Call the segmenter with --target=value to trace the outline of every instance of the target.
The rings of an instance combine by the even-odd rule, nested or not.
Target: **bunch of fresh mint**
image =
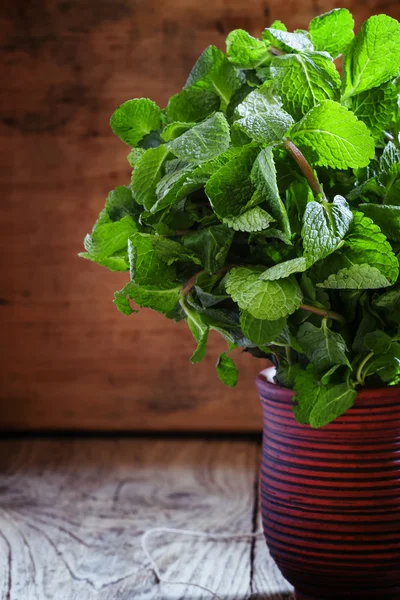
[[[352,16],[347,9],[337,9],[312,20],[308,31],[288,32],[282,22],[275,22],[257,39],[240,29],[228,34],[226,54],[210,45],[196,62],[183,90],[171,98],[164,110],[147,98],[128,100],[115,111],[111,119],[112,131],[132,148],[127,158],[133,169],[131,183],[111,191],[91,234],[86,237],[84,257],[115,271],[129,271],[130,282],[114,295],[117,308],[128,315],[134,311],[129,300],[187,323],[198,345],[191,362],[203,360],[210,329],[218,331],[227,341],[227,351],[218,358],[217,369],[220,380],[234,387],[238,372],[229,354],[238,347],[259,357],[269,357],[277,367],[277,382],[296,391],[294,411],[298,421],[320,428],[351,408],[359,386],[395,385],[400,382],[400,287],[398,281],[400,240],[400,152],[399,147],[400,23],[384,14],[369,18],[354,38]],[[333,62],[343,54],[342,78]]]

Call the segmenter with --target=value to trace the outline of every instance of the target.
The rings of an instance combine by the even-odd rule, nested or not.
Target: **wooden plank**
[[[117,313],[111,303],[114,291],[122,286],[126,278],[77,259],[85,233],[91,228],[109,190],[130,180],[126,157],[128,147],[111,135],[108,120],[115,106],[133,96],[150,96],[164,106],[169,96],[179,90],[198,55],[210,43],[223,48],[227,31],[241,26],[256,35],[272,20],[280,18],[290,27],[305,27],[314,14],[335,8],[334,0],[307,1],[249,0],[218,0],[198,2],[194,0],[101,0],[48,0],[44,2],[9,2],[1,10],[0,31],[2,43],[2,87],[0,95],[0,194],[4,200],[0,217],[0,234],[6,251],[1,254],[0,324],[2,331],[0,393],[0,428],[25,429],[77,428],[92,429],[259,430],[261,422],[258,398],[254,388],[254,377],[262,364],[248,356],[240,356],[241,382],[236,392],[226,388],[217,380],[213,366],[225,343],[213,337],[205,364],[192,366],[188,362],[194,343],[184,324],[176,325],[147,310],[129,319]],[[360,2],[344,0],[340,3],[353,11],[358,24],[373,12],[383,12],[400,18],[400,5],[396,0]]]
[[[259,449],[257,442],[234,441],[129,439],[119,440],[69,440],[2,441],[0,445],[0,562],[0,600],[44,600],[48,598],[98,600],[121,598],[140,600],[166,599],[170,600],[206,598],[206,594],[194,588],[158,584],[148,568],[140,544],[142,532],[160,526],[235,534],[252,531]],[[264,598],[270,600],[287,600],[280,592],[287,589],[287,584],[273,571],[263,544],[258,561],[252,542],[216,542],[168,534],[157,534],[148,542],[161,570],[168,578],[192,581],[218,591],[224,599]],[[257,581],[252,581],[253,559],[258,569]]]

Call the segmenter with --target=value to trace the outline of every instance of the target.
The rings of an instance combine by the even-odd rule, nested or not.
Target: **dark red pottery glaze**
[[[257,384],[262,402],[264,419],[261,476],[261,500],[264,532],[270,552],[285,578],[295,587],[298,600],[400,600],[400,388],[392,387],[362,391],[358,394],[355,406],[333,423],[320,429],[315,429],[296,423],[292,411],[293,392],[268,382],[259,374]]]

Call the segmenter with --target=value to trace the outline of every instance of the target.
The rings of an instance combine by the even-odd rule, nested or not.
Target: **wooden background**
[[[112,303],[113,292],[124,284],[127,274],[114,274],[76,257],[110,189],[129,181],[129,168],[125,158],[129,148],[112,135],[108,119],[117,105],[132,97],[149,96],[162,105],[181,88],[192,65],[206,45],[215,44],[222,48],[228,31],[241,26],[255,35],[276,18],[283,20],[289,28],[305,27],[314,15],[336,7],[331,0],[133,0],[6,0],[0,6],[0,30],[2,65],[0,91],[0,183],[2,204],[0,230],[2,244],[0,306],[2,340],[1,347],[0,429],[64,429],[259,430],[260,414],[253,378],[263,364],[249,356],[240,355],[241,379],[236,391],[220,385],[214,372],[216,357],[225,344],[213,337],[205,363],[193,366],[188,362],[194,344],[184,323],[177,325],[148,310],[128,318],[118,313]],[[341,1],[341,5],[353,10],[358,26],[368,15],[383,12],[400,19],[399,0]]]

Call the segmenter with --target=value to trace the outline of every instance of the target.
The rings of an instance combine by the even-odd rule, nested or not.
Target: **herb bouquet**
[[[400,182],[399,117],[400,23],[384,14],[369,18],[354,38],[352,16],[346,9],[337,9],[312,20],[308,31],[288,32],[282,22],[276,21],[257,39],[240,29],[228,34],[226,54],[214,46],[208,47],[195,64],[182,91],[171,97],[165,110],[147,98],[128,100],[111,115],[111,130],[131,147],[127,160],[133,169],[130,184],[112,190],[91,234],[86,236],[84,257],[114,271],[129,271],[131,281],[115,295],[115,305],[124,314],[135,312],[129,301],[156,310],[177,321],[185,319],[197,343],[192,362],[203,360],[209,331],[216,330],[227,340],[227,351],[220,356],[216,367],[221,380],[234,387],[238,374],[231,353],[236,347],[273,362],[277,369],[276,380],[281,386],[295,389],[295,419],[318,429],[349,410],[362,386],[392,386],[400,382],[400,296],[398,255],[400,247]],[[343,54],[342,78],[334,61]]]
[[[398,281],[400,241],[400,151],[399,146],[400,24],[384,14],[369,18],[354,37],[352,16],[346,9],[338,9],[312,20],[308,31],[290,32],[277,20],[257,39],[240,29],[228,34],[226,54],[210,45],[197,61],[182,91],[172,97],[163,111],[149,99],[127,100],[111,117],[111,129],[132,148],[127,158],[133,169],[131,184],[111,191],[92,233],[86,237],[83,256],[115,271],[130,271],[130,282],[114,296],[117,308],[125,314],[135,312],[129,301],[158,311],[175,320],[186,320],[198,345],[191,359],[196,363],[204,357],[209,330],[217,330],[227,341],[227,351],[218,358],[218,376],[229,385],[236,384],[237,370],[230,354],[236,347],[274,362],[277,385],[256,379],[265,412],[261,475],[261,500],[264,529],[270,551],[285,577],[296,587],[296,600],[397,600],[400,596],[400,468],[398,458],[400,439],[400,288]],[[342,77],[334,61],[342,55]]]

